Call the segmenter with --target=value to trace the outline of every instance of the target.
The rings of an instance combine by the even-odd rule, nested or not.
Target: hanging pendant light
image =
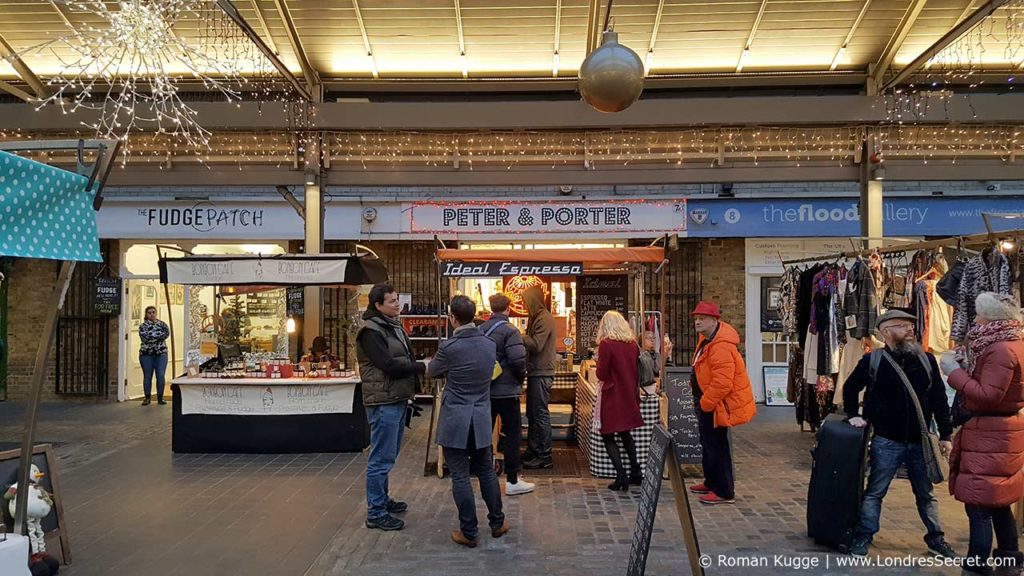
[[[644,64],[640,57],[631,49],[618,43],[618,34],[609,28],[602,33],[602,45],[589,54],[580,67],[578,85],[580,93],[585,101],[596,110],[607,113],[619,112],[626,109],[638,99],[643,89],[644,79]]]

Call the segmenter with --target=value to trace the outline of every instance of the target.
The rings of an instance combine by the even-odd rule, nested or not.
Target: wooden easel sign
[[[697,576],[704,576],[704,569],[699,562],[700,553],[687,493],[682,481],[677,454],[672,437],[666,428],[660,424],[655,426],[640,490],[640,498],[626,576],[644,576],[661,488],[663,474],[667,461],[669,466],[669,474],[692,575]]]
[[[32,461],[44,475],[39,484],[51,495],[53,502],[52,510],[43,520],[43,530],[48,537],[56,533],[60,546],[60,557],[64,565],[71,564],[71,551],[66,523],[64,519],[62,497],[60,488],[57,458],[50,444],[35,445]],[[0,452],[0,495],[11,485],[16,483],[21,449]],[[0,518],[7,527],[13,527],[13,519],[5,503],[0,499]]]

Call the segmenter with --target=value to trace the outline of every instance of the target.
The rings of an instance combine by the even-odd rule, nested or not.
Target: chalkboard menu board
[[[702,452],[699,440],[699,430],[695,404],[691,386],[692,368],[688,366],[682,367],[670,367],[665,367],[664,389],[668,404],[668,429],[674,441],[677,457],[680,464],[697,464],[701,463]]]
[[[60,541],[61,554],[64,565],[71,563],[71,553],[66,524],[64,520],[61,489],[60,490],[56,456],[50,444],[35,445],[32,461],[44,475],[38,484],[51,495],[53,505],[49,514],[42,519],[42,529],[47,534],[57,531]],[[21,449],[0,452],[0,494],[5,493],[11,485],[18,483]],[[0,523],[4,524],[9,531],[13,530],[13,518],[8,507],[9,501],[0,499]]]
[[[659,500],[665,464],[671,448],[672,439],[668,431],[660,425],[655,425],[647,458],[644,474],[640,488],[640,498],[626,576],[644,576],[657,507]]]
[[[286,312],[288,316],[298,316],[304,314],[304,287],[298,286],[291,286],[286,288]]]
[[[121,290],[122,282],[120,278],[116,278],[96,277],[93,283],[93,295],[94,309],[96,313],[104,315],[116,315],[120,314],[121,308]]]
[[[577,355],[584,358],[588,348],[594,347],[598,325],[603,315],[609,310],[616,310],[628,318],[629,275],[585,275],[577,277],[576,290],[576,304],[577,322],[576,331]]]

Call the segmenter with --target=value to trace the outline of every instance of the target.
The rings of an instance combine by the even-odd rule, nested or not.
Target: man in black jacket
[[[526,411],[528,422],[527,449],[523,459],[523,466],[528,469],[548,469],[553,467],[552,452],[552,436],[549,406],[551,391],[553,387],[556,365],[556,330],[555,321],[545,301],[543,289],[538,286],[533,286],[523,292],[523,300],[530,314],[526,332],[522,339],[527,351],[527,390]]]
[[[519,476],[520,462],[521,417],[520,402],[523,381],[526,376],[526,351],[521,334],[509,321],[507,313],[511,301],[505,294],[497,293],[489,298],[492,315],[489,320],[480,326],[480,331],[496,343],[497,351],[497,359],[502,369],[501,375],[491,383],[491,399],[492,427],[496,417],[501,416],[501,449],[504,456],[504,468],[507,479],[506,495],[511,496],[529,493],[535,489],[535,484],[526,481]]]
[[[396,461],[402,442],[408,401],[414,397],[417,383],[425,371],[426,366],[414,359],[411,343],[399,319],[398,293],[389,285],[380,283],[371,289],[368,307],[363,316],[364,324],[359,330],[356,340],[356,353],[359,364],[363,401],[370,427],[371,442],[366,475],[366,492],[368,509],[366,526],[387,531],[403,529],[405,522],[391,515],[407,511],[406,503],[391,499],[388,492],[388,476]]]
[[[909,475],[919,514],[927,530],[925,541],[930,551],[938,556],[953,558],[957,556],[946,542],[939,522],[937,502],[925,467],[920,426],[914,404],[899,373],[884,357],[880,358],[875,377],[871,378],[871,355],[865,355],[845,383],[843,395],[844,408],[851,425],[862,428],[870,422],[874,430],[870,453],[870,474],[861,507],[860,518],[850,550],[850,554],[865,555],[874,535],[878,532],[882,501],[900,465],[904,465]],[[935,358],[924,353],[914,337],[916,316],[893,309],[879,317],[877,327],[886,344],[885,350],[901,368],[912,385],[927,423],[934,419],[937,425],[943,450],[948,454],[951,450],[952,425],[943,382]],[[858,395],[865,389],[863,415],[858,413]]]

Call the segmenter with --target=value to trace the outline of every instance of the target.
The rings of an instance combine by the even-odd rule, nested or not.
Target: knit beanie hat
[[[1006,320],[1016,320],[1020,321],[1022,318],[1022,312],[1012,296],[990,292],[983,292],[976,297],[975,307],[977,316],[982,317],[991,321]]]

